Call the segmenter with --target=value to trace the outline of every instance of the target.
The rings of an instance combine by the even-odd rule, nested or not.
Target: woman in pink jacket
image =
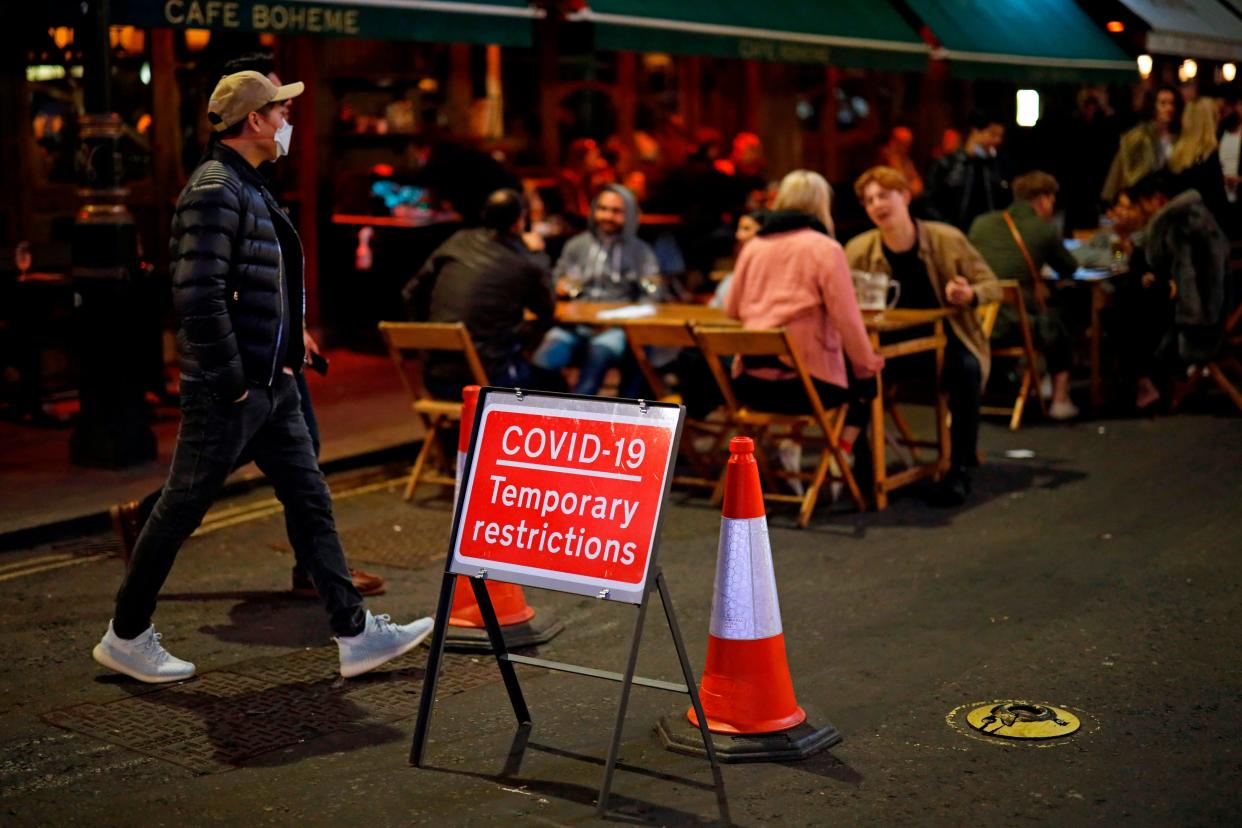
[[[749,328],[785,327],[826,408],[850,405],[840,444],[847,454],[867,420],[868,402],[876,393],[875,377],[885,361],[872,349],[855,296],[850,271],[842,247],[830,236],[829,187],[822,175],[801,169],[786,175],[762,230],[742,251],[725,302],[726,312]],[[790,413],[809,413],[810,409],[802,386],[791,369],[778,361],[762,361],[749,357],[743,365],[734,364],[735,389],[741,401],[768,410]]]

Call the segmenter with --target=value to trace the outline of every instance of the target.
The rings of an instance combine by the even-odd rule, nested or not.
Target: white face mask
[[[293,129],[292,125],[286,120],[281,127],[277,129],[273,137],[278,149],[278,157],[286,156],[289,152],[291,137]]]

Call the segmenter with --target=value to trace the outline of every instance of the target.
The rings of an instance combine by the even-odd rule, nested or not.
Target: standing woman
[[[847,455],[867,419],[869,401],[876,393],[875,377],[885,361],[872,350],[854,292],[852,279],[843,248],[831,236],[830,189],[825,179],[813,171],[797,170],[784,177],[762,231],[742,250],[725,303],[725,311],[749,328],[785,328],[825,407],[850,406],[840,443]],[[735,389],[742,402],[785,413],[809,413],[809,403],[793,370],[778,361],[762,362],[752,358],[734,363]]]
[[[1174,177],[1175,192],[1193,189],[1198,191],[1208,209],[1222,228],[1227,228],[1229,208],[1223,172],[1218,151],[1217,124],[1217,108],[1214,100],[1201,97],[1187,104],[1183,114],[1181,132],[1170,154],[1168,168]]]

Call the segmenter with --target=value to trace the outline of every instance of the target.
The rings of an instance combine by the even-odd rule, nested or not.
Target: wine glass
[[[24,280],[32,264],[32,257],[31,248],[29,242],[23,241],[16,245],[14,253],[14,262],[19,272],[19,279]]]
[[[648,274],[640,277],[640,286],[645,296],[648,298],[654,297],[660,289],[661,285],[661,280],[659,275],[652,275]]]

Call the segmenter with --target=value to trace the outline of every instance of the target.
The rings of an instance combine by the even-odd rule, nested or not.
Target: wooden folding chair
[[[863,511],[865,504],[847,460],[837,441],[844,424],[846,405],[825,411],[811,379],[784,329],[748,330],[731,327],[694,326],[693,332],[723,395],[730,423],[740,434],[754,438],[760,471],[767,479],[765,497],[769,500],[800,503],[797,526],[804,527],[809,521],[834,459],[837,471],[831,476],[845,485],[858,509]],[[764,411],[741,403],[735,393],[731,379],[720,359],[732,355],[743,357],[784,357],[801,382],[807,396],[810,414],[796,415]],[[822,434],[822,449],[815,473],[774,473],[766,458],[765,439],[774,427],[784,427],[790,431],[790,437],[805,444],[814,438],[804,430],[815,425]],[[774,479],[803,479],[809,482],[802,496],[772,491]],[[723,495],[724,477],[722,472],[713,499],[717,501]]]
[[[394,365],[411,399],[411,408],[425,425],[424,441],[413,466],[403,496],[404,500],[409,501],[419,481],[454,487],[456,479],[435,469],[423,472],[429,461],[441,468],[447,465],[438,437],[441,430],[449,428],[454,421],[460,421],[462,406],[461,400],[451,401],[434,399],[425,387],[423,375],[423,356],[427,351],[457,352],[462,354],[476,384],[488,385],[487,376],[467,330],[463,323],[381,322],[379,328]]]
[[[683,320],[648,319],[627,321],[623,325],[628,345],[641,373],[657,401],[678,404],[683,402],[681,395],[671,391],[660,373],[651,362],[647,351],[648,347],[697,349],[698,345],[688,323]],[[672,481],[677,484],[712,489],[717,485],[718,473],[713,473],[711,458],[717,456],[721,442],[727,430],[724,424],[689,418],[684,422],[688,433],[683,434],[680,450],[694,471],[696,476],[675,476]],[[700,452],[695,444],[696,439],[707,436],[712,438],[711,446],[704,452]]]
[[[1041,379],[1039,355],[1035,347],[1029,317],[1026,311],[1019,283],[1014,280],[999,280],[1003,293],[1001,303],[1014,307],[1017,316],[1021,339],[1021,343],[1011,346],[992,346],[991,351],[994,365],[997,358],[1009,358],[1025,362],[1020,388],[1012,404],[1008,406],[982,405],[980,409],[981,414],[1009,416],[1010,431],[1016,431],[1020,426],[1028,398],[1034,394],[1045,417],[1048,413],[1047,404],[1040,392]],[[999,303],[979,307],[978,312],[985,335],[990,339],[999,313]]]

